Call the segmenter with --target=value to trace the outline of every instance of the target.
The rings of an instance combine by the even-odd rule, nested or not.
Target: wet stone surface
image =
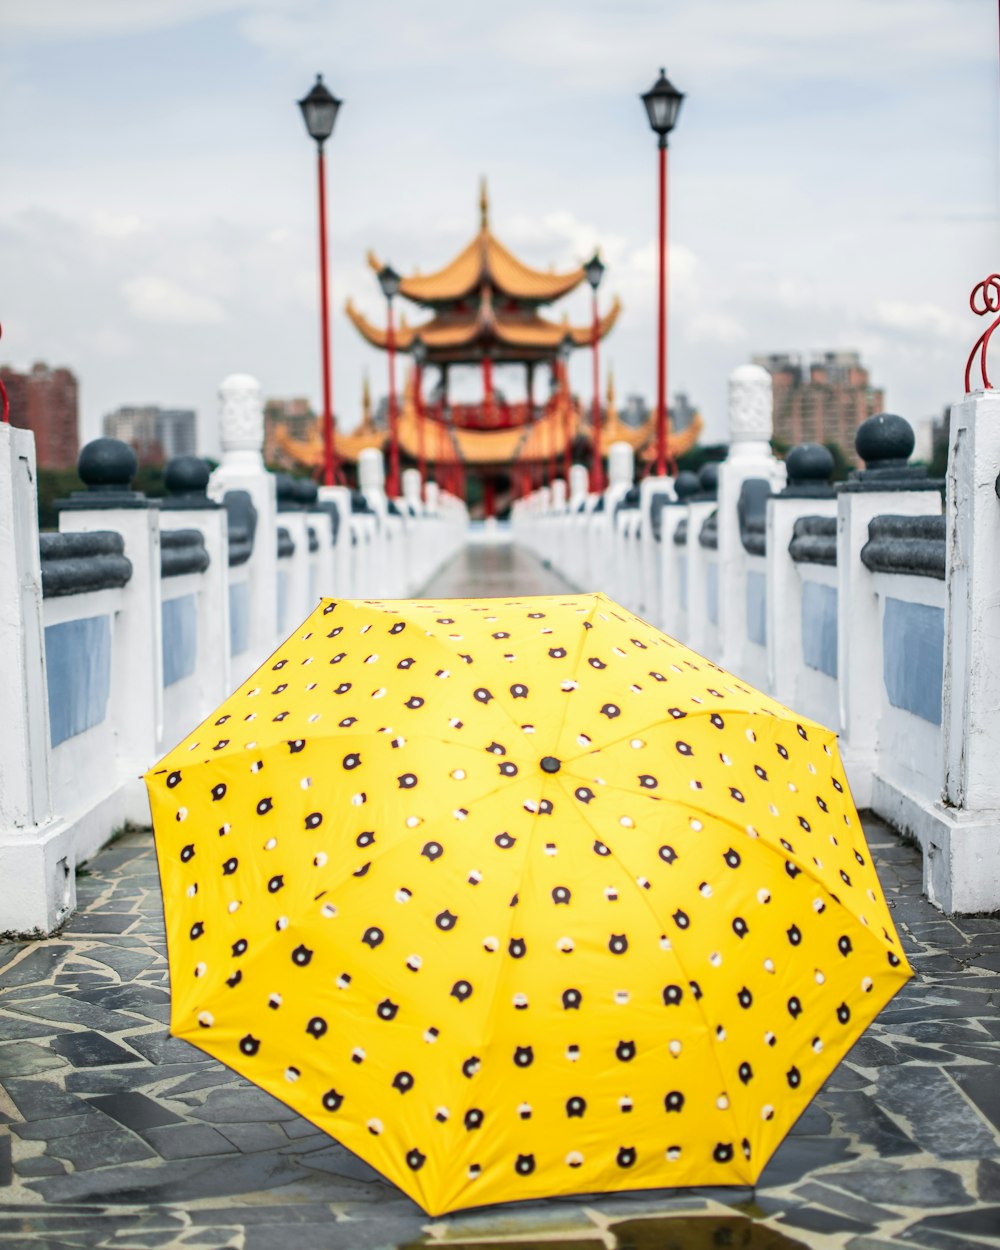
[[[702,1247],[961,1250],[1000,1244],[1000,918],[947,919],[920,898],[920,857],[876,821],[865,830],[915,975],[831,1076],[769,1164],[756,1189],[666,1190],[516,1204],[431,1220],[372,1169],[288,1109],[197,1050],[167,1035],[168,983],[161,908],[151,834],[131,832],[95,858],[78,881],[79,911],[56,938],[33,943],[0,942],[0,1248],[241,1247],[245,1250],[505,1246],[570,1250],[698,1250]],[[494,548],[456,560],[433,591],[439,594],[547,593],[563,589],[549,573],[517,551]]]

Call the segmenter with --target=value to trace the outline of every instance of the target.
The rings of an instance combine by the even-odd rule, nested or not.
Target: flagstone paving
[[[1000,917],[946,919],[920,897],[920,856],[878,821],[864,827],[915,975],[841,1063],[768,1165],[756,1189],[664,1190],[493,1207],[432,1221],[372,1169],[284,1106],[167,1031],[169,991],[158,877],[150,832],[130,831],[95,857],[78,879],[79,909],[57,937],[35,943],[0,942],[0,1248],[241,1247],[245,1250],[354,1250],[437,1245],[577,1250],[697,1250],[702,1247],[959,1250],[1000,1244]],[[559,592],[563,585],[522,552],[498,545],[459,556],[431,589],[441,595]]]

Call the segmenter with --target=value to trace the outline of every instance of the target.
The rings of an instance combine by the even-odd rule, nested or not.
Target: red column
[[[388,309],[387,332],[388,365],[389,373],[389,420],[390,454],[389,472],[386,483],[386,493],[391,499],[399,496],[400,488],[398,413],[395,374],[395,334],[393,304],[391,296],[387,301]]]
[[[426,478],[425,437],[425,416],[422,395],[422,366],[415,366],[414,387],[414,392],[417,421],[418,445],[418,467],[421,483],[421,497],[423,490],[423,484]]]
[[[572,459],[571,438],[571,402],[568,378],[568,361],[563,361],[561,365],[561,402],[563,406],[563,430],[565,443],[564,450],[564,476],[568,492]]]
[[[597,294],[595,289],[592,295],[592,359],[593,375],[592,384],[593,388],[592,411],[593,458],[591,476],[591,491],[601,492],[605,486],[603,464],[602,431],[602,418],[600,402],[599,363],[599,322]]]
[[[665,136],[661,136],[659,151],[659,265],[658,288],[658,389],[656,425],[657,445],[656,474],[661,477],[666,473],[667,459],[667,349],[666,330],[667,307],[666,290],[666,189],[667,145]]]
[[[483,355],[482,368],[483,389],[484,397],[483,401],[484,413],[487,417],[492,416],[493,404],[493,382],[492,359],[488,353]]]
[[[2,421],[9,424],[9,414],[10,408],[8,394],[2,378],[0,376],[0,408],[2,408]],[[2,337],[2,326],[0,326],[0,337]]]
[[[332,381],[328,300],[326,204],[325,187],[325,170],[323,150],[321,145],[318,150],[319,236],[321,299],[321,324],[323,379],[323,433],[324,455],[323,485],[334,485],[338,475],[335,446],[335,421],[333,412]]]

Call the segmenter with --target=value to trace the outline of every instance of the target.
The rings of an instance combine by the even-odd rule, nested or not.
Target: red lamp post
[[[658,379],[656,424],[657,442],[656,474],[661,476],[665,475],[667,464],[667,351],[666,330],[667,308],[666,285],[666,176],[668,136],[676,124],[684,96],[666,79],[665,70],[661,69],[659,78],[651,89],[641,96],[652,128],[658,135],[659,163],[659,270],[658,285],[659,305],[658,328]]]
[[[603,276],[605,267],[596,250],[594,255],[584,266],[585,273],[592,290],[592,349],[593,383],[592,420],[593,454],[590,484],[592,492],[601,492],[604,488],[603,454],[601,443],[601,417],[599,371],[599,337],[600,331],[597,296],[597,290]]]
[[[393,300],[400,288],[401,276],[387,263],[378,273],[378,281],[387,301],[387,344],[389,379],[389,415],[390,461],[386,484],[386,492],[389,498],[398,497],[400,492],[399,443],[398,428],[398,410],[395,377],[395,357],[396,351]]]
[[[427,356],[426,346],[419,337],[414,336],[410,348],[415,367],[414,390],[414,398],[417,422],[418,456],[418,467],[421,483],[421,494],[426,476],[425,438],[425,418],[422,395],[423,370]]]
[[[337,114],[342,102],[331,94],[323,83],[321,75],[317,75],[316,82],[308,94],[297,102],[303,116],[308,133],[318,145],[319,257],[321,300],[321,332],[323,383],[323,437],[324,449],[323,484],[329,486],[334,484],[338,475],[335,447],[335,431],[333,409],[329,322],[325,171],[323,145],[332,133]]]

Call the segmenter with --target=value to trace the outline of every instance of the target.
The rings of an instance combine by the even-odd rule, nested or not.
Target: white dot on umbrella
[[[304,790],[310,788],[312,784],[312,779],[309,777],[303,777],[300,782],[300,787]]]
[[[198,1014],[198,1023],[203,1027],[211,1027],[214,1023],[214,1017],[209,1011],[203,1011]]]
[[[724,1093],[717,1098],[716,1103],[717,1108],[721,1110],[726,1110],[729,1106],[729,1099]]]
[[[682,1045],[680,1041],[674,1038],[669,1044],[668,1048],[672,1056],[676,1057],[679,1056],[682,1051]]]
[[[228,912],[231,914],[235,913],[241,905],[241,901],[237,900],[233,900],[228,905]]]
[[[411,816],[406,819],[406,826],[409,828],[415,828],[421,823],[420,818],[416,816]]]
[[[271,837],[265,842],[264,847],[265,850],[273,850],[277,845],[277,838]]]
[[[450,775],[453,780],[464,780],[466,777],[466,773],[464,769],[459,768],[452,771]]]
[[[335,905],[329,902],[322,905],[321,910],[321,915],[325,918],[332,918],[337,915],[337,909]]]

